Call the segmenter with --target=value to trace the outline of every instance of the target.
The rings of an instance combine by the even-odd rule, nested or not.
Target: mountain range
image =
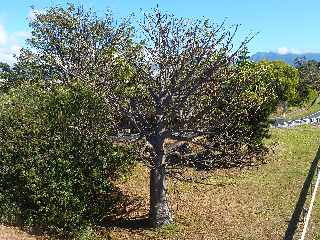
[[[274,52],[257,52],[257,53],[251,56],[250,59],[251,60],[257,62],[263,60],[275,61],[276,60],[281,60],[289,64],[294,65],[295,61],[295,59],[305,57],[306,60],[313,60],[320,61],[320,53],[310,53],[298,54],[292,53],[282,54]]]

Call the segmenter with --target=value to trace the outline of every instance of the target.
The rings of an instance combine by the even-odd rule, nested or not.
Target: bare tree
[[[105,81],[104,86],[106,96],[110,104],[122,118],[127,118],[138,134],[143,139],[151,146],[152,153],[148,163],[150,170],[150,210],[149,214],[151,222],[154,226],[161,226],[172,222],[172,214],[170,210],[167,193],[167,183],[166,178],[169,173],[170,163],[168,156],[170,150],[165,147],[167,138],[186,141],[191,141],[197,137],[205,137],[211,134],[214,102],[214,97],[221,85],[221,80],[231,73],[231,68],[248,42],[252,38],[246,38],[235,50],[233,44],[238,25],[226,28],[224,22],[220,25],[211,24],[210,20],[192,20],[181,18],[162,12],[157,7],[152,14],[145,14],[139,33],[142,40],[140,44],[140,51],[134,51],[124,57],[131,68],[131,77],[126,81],[121,81],[117,79]],[[187,165],[187,162],[181,164]],[[210,147],[208,143],[206,147]]]

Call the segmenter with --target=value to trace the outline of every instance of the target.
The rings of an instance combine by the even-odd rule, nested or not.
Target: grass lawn
[[[267,140],[268,144],[273,146],[275,152],[268,157],[267,164],[247,169],[233,169],[229,170],[221,169],[211,172],[208,179],[211,185],[203,185],[180,182],[174,183],[170,181],[170,195],[172,206],[175,216],[175,224],[162,229],[154,230],[141,227],[139,218],[148,215],[148,171],[139,164],[127,182],[118,184],[124,192],[133,197],[141,198],[141,204],[138,210],[131,213],[127,220],[107,229],[111,239],[193,239],[249,239],[282,239],[306,175],[320,142],[320,128],[306,127],[294,129],[272,129],[272,138]],[[320,225],[320,197],[318,197],[316,209],[313,213],[310,231],[307,239],[316,239],[317,229]],[[5,230],[15,232],[14,228]],[[0,228],[1,232],[5,228]]]
[[[274,114],[272,116],[273,118],[278,117],[283,117],[288,120],[293,120],[302,118],[311,114],[315,112],[320,111],[320,98],[318,98],[314,104],[311,107],[308,105],[304,107],[291,107],[287,113],[286,112],[285,116]]]
[[[175,213],[175,220],[176,224],[160,230],[152,230],[136,228],[115,227],[111,229],[112,239],[243,239],[282,239],[283,237],[305,177],[320,143],[320,128],[310,128],[286,129],[281,130],[277,129],[272,129],[272,138],[268,140],[268,144],[275,143],[275,153],[269,156],[267,164],[249,169],[217,170],[211,173],[210,182],[214,185],[203,185],[178,182],[175,189],[171,188],[172,207]],[[147,205],[148,187],[147,170],[140,166],[136,170],[130,181],[121,187],[129,194],[144,198],[144,204]],[[316,226],[320,226],[318,220],[320,216],[320,202],[313,215],[313,219],[308,239],[314,239]],[[147,214],[147,208],[143,207],[131,217]]]

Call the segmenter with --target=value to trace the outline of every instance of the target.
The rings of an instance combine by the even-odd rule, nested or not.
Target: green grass
[[[283,117],[288,120],[293,120],[302,118],[311,114],[315,112],[320,111],[320,98],[318,98],[315,103],[311,106],[307,104],[307,105],[301,108],[300,106],[298,107],[290,107],[288,111],[285,115],[286,116],[274,114],[272,117],[274,118],[277,117]]]
[[[320,144],[320,128],[309,127],[290,129],[272,129],[270,138],[265,142],[275,151],[267,156],[267,163],[259,166],[239,169],[218,169],[212,172],[208,176],[209,185],[204,185],[181,182],[174,184],[170,181],[170,192],[171,206],[174,212],[175,223],[164,228],[156,229],[149,229],[142,226],[133,228],[116,226],[105,229],[106,234],[105,238],[99,234],[100,239],[109,239],[118,240],[123,239],[138,240],[165,239],[169,240],[180,239],[190,240],[197,239],[220,240],[235,239],[258,240],[283,239],[290,218],[311,163]],[[120,182],[118,185],[126,194],[143,199],[139,208],[135,210],[129,215],[128,219],[136,219],[148,215],[148,170],[141,165],[137,165],[135,170],[127,182]],[[313,214],[307,239],[320,239],[320,231],[316,231],[320,226],[320,198],[318,196]],[[83,232],[82,239],[93,239],[97,236],[90,229]],[[300,225],[297,236],[301,230]]]
[[[179,227],[175,224],[169,224],[169,225],[159,228],[158,228],[151,230],[147,230],[146,233],[149,237],[149,238],[154,239],[170,239],[170,238],[175,236],[175,234],[179,231]]]
[[[252,167],[244,169],[219,169],[211,172],[208,179],[211,185],[202,185],[179,182],[174,189],[170,183],[170,197],[175,215],[175,225],[173,229],[155,231],[143,229],[132,230],[120,228],[115,228],[111,230],[112,239],[247,239],[283,239],[286,229],[306,175],[320,143],[320,129],[312,127],[291,129],[272,129],[271,138],[267,140],[267,144],[276,152],[268,156],[267,163],[258,167]],[[141,166],[136,169],[135,177],[130,179],[128,185],[123,186],[127,193],[147,199],[148,195],[148,177],[146,169]],[[318,203],[312,215],[312,222],[308,239],[314,239],[317,233],[314,229],[320,226],[320,204]],[[148,213],[148,203],[146,199],[143,207],[134,215],[143,215]]]

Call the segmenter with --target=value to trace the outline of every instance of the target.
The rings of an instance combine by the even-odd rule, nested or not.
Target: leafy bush
[[[127,172],[133,163],[133,159],[127,150],[120,146],[113,145],[108,137],[110,135],[109,128],[111,123],[108,119],[108,109],[101,98],[80,84],[76,83],[69,87],[54,87],[49,91],[38,85],[26,85],[13,89],[0,97],[0,221],[7,223],[20,223],[31,226],[37,226],[52,231],[68,234],[87,225],[99,223],[109,214],[116,210],[117,203],[121,198],[121,194],[112,183],[112,180],[117,179]]]
[[[315,103],[316,99],[318,98],[318,94],[316,90],[311,86],[309,86],[302,81],[299,82],[298,91],[299,95],[294,103],[294,105],[302,107],[305,106],[309,106]]]
[[[258,63],[247,61],[242,61],[229,70],[233,72],[225,76],[216,90],[214,99],[215,105],[212,110],[211,130],[212,134],[206,139],[213,147],[214,151],[203,151],[196,161],[199,168],[210,168],[218,166],[229,167],[243,165],[251,162],[259,157],[265,152],[264,139],[268,137],[268,133],[270,122],[269,117],[275,110],[277,105],[282,101],[290,101],[296,97],[296,91],[298,79],[298,73],[294,68],[281,62],[269,62],[265,61]]]
[[[301,58],[303,59],[297,59],[296,62],[296,66],[299,72],[300,78],[299,84],[298,87],[298,91],[299,97],[297,102],[296,103],[301,105],[306,103],[309,104],[310,102],[314,102],[317,97],[319,96],[320,90],[320,63],[316,61],[312,60],[306,61],[308,60]]]

